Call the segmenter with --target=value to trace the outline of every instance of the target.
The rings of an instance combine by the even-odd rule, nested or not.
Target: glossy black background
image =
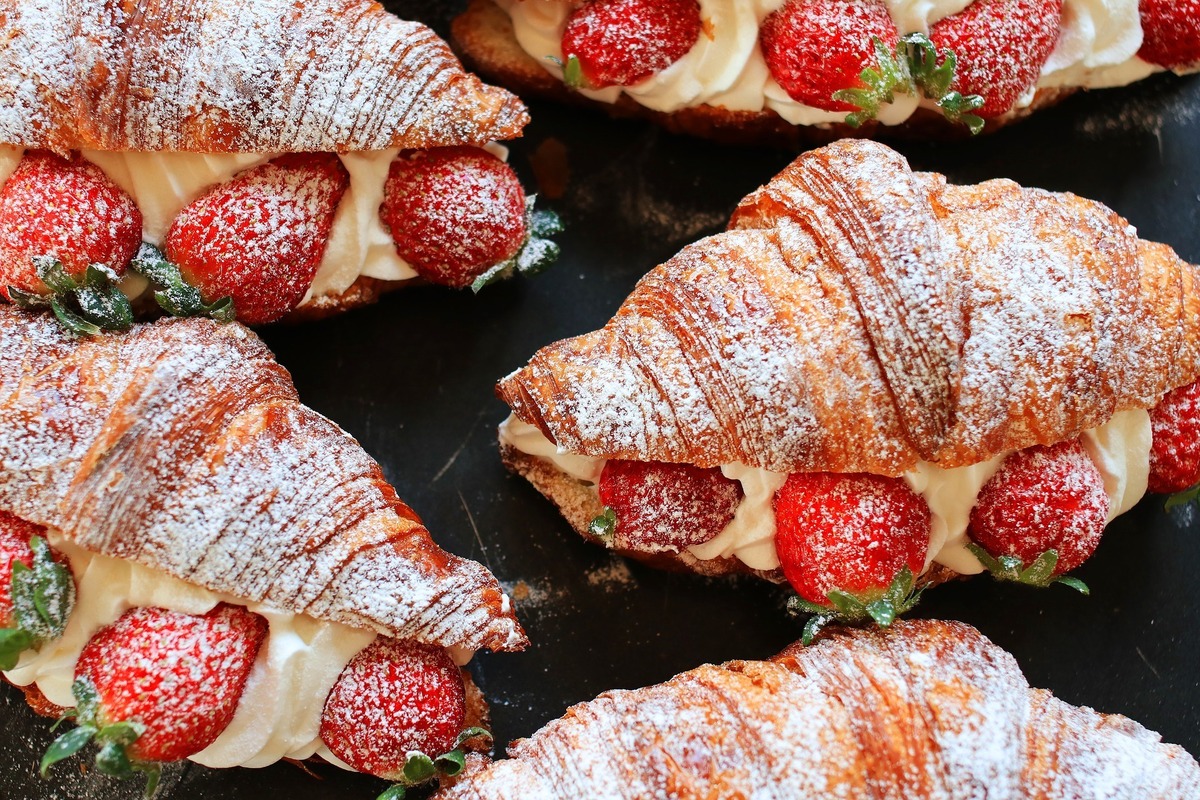
[[[800,626],[783,611],[784,591],[752,580],[716,581],[649,570],[585,545],[524,481],[507,475],[495,454],[495,427],[506,412],[490,391],[495,379],[518,367],[542,344],[603,325],[641,274],[689,241],[720,229],[736,201],[790,161],[787,152],[727,148],[665,134],[645,124],[534,103],[525,139],[513,144],[511,161],[531,187],[530,152],[552,136],[567,146],[571,175],[566,196],[552,203],[568,225],[561,262],[542,276],[490,288],[478,297],[429,287],[395,293],[378,305],[318,324],[266,330],[263,335],[293,375],[303,399],[356,435],[446,548],[485,562],[508,587],[524,581],[531,595],[516,607],[535,645],[520,655],[478,655],[474,673],[490,699],[498,742],[529,734],[571,705],[609,688],[643,686],[704,662],[769,656],[799,635]],[[967,620],[1016,655],[1032,685],[1050,688],[1066,700],[1133,717],[1195,753],[1200,753],[1200,643],[1193,632],[1200,613],[1200,517],[1192,507],[1164,513],[1160,498],[1151,498],[1111,525],[1096,556],[1078,573],[1094,590],[1089,599],[1061,587],[1038,591],[976,579],[929,592],[917,615]],[[978,140],[950,145],[899,145],[917,168],[944,171],[957,183],[1005,176],[1031,186],[1070,191],[1106,202],[1136,225],[1144,237],[1170,243],[1189,261],[1200,261],[1200,80],[1166,76],[1129,88],[1081,95],[1018,126]],[[314,778],[291,764],[266,769],[213,771],[189,764],[168,770],[159,797],[248,800],[276,792],[296,799],[373,798],[383,783],[316,764]],[[8,729],[0,769],[0,798],[136,798],[138,787],[120,787],[61,766],[50,784],[35,778],[34,764],[51,737],[13,689],[0,690],[0,722]],[[446,32],[446,21],[461,3],[397,2],[391,8]]]

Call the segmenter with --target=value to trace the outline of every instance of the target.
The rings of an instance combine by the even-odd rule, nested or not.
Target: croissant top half
[[[213,591],[397,637],[472,649],[519,650],[528,642],[495,578],[480,565],[442,551],[355,440],[330,421],[300,403],[289,376],[255,335],[239,325],[184,318],[134,326],[130,332],[83,339],[65,333],[52,317],[0,306],[0,507],[35,523],[58,529],[84,549],[134,561]]]
[[[0,143],[65,152],[74,149],[215,152],[356,151],[485,143],[517,136],[528,119],[524,105],[511,93],[485,85],[463,69],[446,44],[424,25],[398,19],[373,2],[360,0],[135,0],[0,0]]]
[[[794,645],[769,661],[739,661],[687,671],[660,685],[629,691],[612,691],[573,707],[529,738],[509,745],[509,758],[435,796],[439,800],[587,798],[675,798],[679,800],[829,798],[852,800],[1053,800],[1104,798],[1195,800],[1200,794],[1200,767],[1186,752],[1131,720],[1067,704],[1044,690],[1030,688],[1013,657],[965,624],[951,622],[898,620],[890,630],[841,630],[808,647]]]
[[[684,462],[707,466],[736,462],[775,471],[825,471],[900,474],[921,459],[948,468],[979,462],[1009,450],[1055,442],[1101,424],[1119,410],[1153,407],[1163,393],[1200,376],[1200,272],[1164,245],[1142,242],[1128,223],[1099,203],[995,180],[973,186],[949,186],[942,175],[913,172],[903,157],[877,142],[843,141],[803,156],[739,205],[728,231],[697,242],[645,276],[604,329],[550,345],[498,385],[498,393],[522,420],[534,424],[563,450],[597,457]]]

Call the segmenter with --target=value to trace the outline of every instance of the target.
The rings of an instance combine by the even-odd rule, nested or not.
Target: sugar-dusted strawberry
[[[445,286],[478,288],[517,271],[533,275],[558,256],[558,246],[544,237],[562,230],[552,212],[533,212],[534,197],[527,198],[512,168],[485,150],[472,147],[445,147],[402,152],[391,164],[380,211],[381,220],[391,234],[399,254],[425,279]]]
[[[665,69],[688,53],[698,40],[702,27],[699,3],[695,0],[592,0],[573,12],[567,20],[562,39],[562,53],[567,62],[569,85],[577,81],[570,76],[575,61],[581,74],[578,83],[591,88],[634,85]]]
[[[380,637],[351,660],[326,698],[320,725],[320,738],[336,756],[358,770],[390,780],[412,783],[431,778],[443,762],[439,757],[453,753],[462,742],[465,717],[465,691],[461,673],[444,648],[417,642]]]
[[[1010,110],[1022,94],[1034,85],[1059,38],[1063,0],[976,0],[959,13],[942,19],[932,25],[929,37],[939,50],[952,50],[957,58],[956,74],[952,87],[963,95],[981,95],[985,103],[974,113],[985,119],[997,117]]]
[[[998,577],[1041,586],[1057,580],[1087,591],[1078,581],[1056,578],[1086,562],[1098,545],[1110,511],[1110,502],[1100,473],[1077,438],[1050,446],[1035,446],[1010,454],[981,490],[969,518],[968,535],[974,543],[971,548],[988,570]]]
[[[884,0],[791,0],[765,18],[760,29],[760,44],[771,74],[792,99],[809,106],[830,111],[853,111],[857,106],[832,98],[837,91],[864,86],[859,73],[876,62],[876,50],[872,37],[878,38],[886,49],[895,50],[898,38],[897,30]]]
[[[705,543],[716,536],[732,521],[743,496],[741,484],[724,476],[719,468],[704,469],[690,465],[613,459],[606,462],[598,482],[599,498],[606,508],[605,515],[592,522],[593,533],[619,548],[645,552],[678,552],[691,546]]]
[[[62,563],[63,558],[46,543],[44,529],[0,509],[0,670],[13,669],[22,653],[61,636],[66,627],[75,599],[75,583],[69,568]]]
[[[132,198],[105,175],[98,167],[76,155],[68,159],[46,151],[28,150],[0,191],[0,295],[24,307],[50,307],[67,328],[83,334],[126,329],[133,322],[129,302],[116,286],[139,245],[143,218]]]
[[[917,597],[912,592],[914,577],[923,569],[931,535],[931,513],[926,502],[899,479],[866,474],[793,473],[774,496],[776,550],[785,576],[799,596],[798,608],[816,614],[805,633],[806,641],[830,618],[871,618],[884,627],[915,603]]]
[[[325,153],[289,154],[245,171],[211,189],[184,208],[174,220],[165,238],[165,258],[176,266],[186,284],[197,289],[204,305],[215,307],[225,298],[231,298],[236,319],[251,325],[275,321],[299,304],[310,286],[324,254],[337,206],[350,183],[348,174],[336,155]],[[169,312],[177,314],[207,313],[209,308],[192,308],[160,293],[159,300]],[[181,294],[170,278],[150,273],[152,281]]]
[[[1172,69],[1187,69],[1200,64],[1200,0],[1140,0],[1139,7],[1144,37],[1138,56],[1148,62]]]
[[[1151,492],[1167,494],[1179,492],[1200,483],[1200,380],[1168,392],[1150,414],[1152,436],[1148,488]]]
[[[54,742],[41,762],[43,775],[54,763],[75,754],[93,739],[100,747],[95,766],[104,774],[125,779],[140,771],[148,776],[147,795],[153,792],[161,762],[177,761],[203,750],[221,734],[232,720],[260,647],[267,634],[266,620],[242,607],[221,604],[205,615],[193,615],[152,607],[133,608],[99,631],[85,645],[75,666],[76,727]]]

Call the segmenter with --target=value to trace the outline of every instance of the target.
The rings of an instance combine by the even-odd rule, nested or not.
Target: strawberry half
[[[1152,438],[1148,486],[1150,492],[1165,494],[1181,492],[1200,483],[1200,380],[1167,393],[1156,407],[1150,411]]]
[[[771,74],[792,99],[812,107],[830,111],[855,111],[856,105],[833,97],[840,90],[866,87],[860,76],[864,69],[876,63],[875,37],[887,50],[896,50],[898,33],[884,0],[790,0],[785,5],[766,17],[760,28],[760,45]]]
[[[25,307],[50,306],[65,326],[80,333],[127,329],[133,320],[127,299],[115,288],[139,245],[143,218],[132,198],[105,175],[98,167],[75,154],[68,160],[47,151],[28,150],[0,191],[0,295]]]
[[[867,474],[793,473],[774,496],[775,542],[784,575],[799,595],[792,608],[817,615],[807,625],[803,639],[807,643],[823,625],[834,619],[857,620],[869,617],[882,627],[915,604],[920,592],[913,593],[914,577],[922,571],[930,541],[932,518],[927,503],[900,479]]]
[[[719,468],[704,469],[690,465],[613,459],[606,462],[598,482],[599,498],[606,508],[605,515],[594,521],[591,527],[593,534],[619,548],[644,552],[680,552],[688,547],[705,543],[715,537],[732,521],[744,495],[740,483],[724,476]]]
[[[702,28],[700,4],[695,0],[593,0],[573,12],[567,20],[561,43],[568,85],[575,87],[598,88],[634,85],[665,69],[688,53],[697,42]]]
[[[1200,65],[1200,0],[1140,0],[1139,7],[1144,37],[1138,56],[1146,61],[1169,69],[1184,70]]]
[[[471,147],[447,147],[404,151],[391,163],[380,210],[381,221],[391,234],[399,255],[429,282],[460,288],[470,285],[476,290],[515,271],[534,275],[558,256],[558,246],[544,238],[561,230],[556,216],[549,212],[533,212],[534,197],[527,198],[512,168],[483,149]]]
[[[53,742],[40,764],[43,777],[53,764],[74,754],[94,739],[100,747],[95,764],[100,773],[124,779],[140,772],[148,776],[147,796],[153,793],[159,774],[159,763],[183,759],[208,747],[231,723],[258,651],[268,632],[266,620],[244,608],[221,604],[202,617],[153,607],[134,608],[124,613],[117,621],[101,629],[85,645],[76,664],[73,691],[77,705],[74,714],[78,726]]]
[[[180,211],[166,235],[164,251],[167,261],[176,266],[184,282],[198,291],[205,308],[178,305],[175,295],[183,296],[176,279],[137,267],[164,289],[155,296],[168,312],[179,315],[210,313],[225,298],[231,298],[234,315],[245,324],[262,324],[277,320],[300,303],[311,284],[322,259],[338,205],[349,184],[349,176],[339,159],[331,153],[289,154],[243,172],[208,191]]]
[[[465,729],[465,691],[461,673],[444,648],[412,641],[379,637],[350,661],[326,698],[320,725],[320,737],[333,754],[357,770],[401,783],[383,796],[389,798],[403,797],[403,787],[420,784],[440,774],[454,776],[463,768],[462,743],[471,737],[490,734],[478,728]]]
[[[959,13],[942,19],[931,26],[929,37],[939,50],[952,50],[957,58],[957,68],[952,87],[963,95],[981,95],[985,103],[975,112],[984,119],[997,117],[1009,111],[1023,94],[1035,84],[1044,65],[1057,43],[1061,26],[1062,0],[976,0]]]
[[[1086,593],[1086,586],[1074,579],[1058,577],[1086,562],[1098,545],[1111,509],[1102,476],[1077,439],[1048,446],[1035,446],[1010,454],[981,490],[969,518],[968,534],[974,543],[969,548],[995,577],[1041,586],[1060,581]]]
[[[0,671],[14,668],[23,652],[60,637],[64,631],[75,602],[76,588],[70,569],[62,563],[63,557],[52,549],[44,539],[46,529],[0,510],[0,627]]]

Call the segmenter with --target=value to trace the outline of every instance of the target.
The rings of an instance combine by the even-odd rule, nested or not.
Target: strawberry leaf
[[[834,619],[832,615],[820,614],[812,617],[805,626],[801,641],[802,645],[806,646],[810,645],[822,628]]]
[[[1185,490],[1173,494],[1168,497],[1164,504],[1164,510],[1170,510],[1200,500],[1200,484]]]
[[[568,88],[573,90],[593,88],[583,74],[581,60],[574,54],[568,56],[565,63],[560,58],[553,56],[545,57],[560,68],[563,74],[563,82]]]
[[[813,614],[820,615],[829,613],[831,609],[826,606],[808,601],[798,596],[794,596],[788,599],[787,606],[788,611],[794,614]]]
[[[1090,595],[1090,588],[1081,580],[1072,576],[1061,576],[1053,579],[1051,582],[1065,585],[1078,591],[1082,594],[1086,596]]]
[[[867,613],[876,623],[879,627],[886,628],[890,626],[894,621],[896,616],[896,608],[889,598],[884,597],[866,604],[865,608]]]
[[[880,37],[872,36],[872,43],[875,51],[876,65],[866,67],[860,72],[859,79],[865,88],[850,88],[837,91],[831,96],[834,100],[851,104],[861,109],[847,116],[846,123],[855,128],[876,117],[882,104],[893,102],[896,91],[911,92],[913,84],[905,61],[889,50]]]
[[[160,250],[144,241],[131,262],[130,268],[147,278],[156,288],[154,297],[159,306],[170,315],[180,317],[206,316],[221,322],[232,322],[236,317],[236,311],[231,297],[221,298],[211,303],[206,303],[199,290],[187,283],[176,265],[170,262]]]
[[[452,750],[456,750],[460,748],[469,740],[480,736],[485,737],[489,740],[494,739],[492,734],[489,730],[476,726],[464,729],[459,735],[455,741]]]
[[[13,563],[11,592],[14,618],[17,626],[30,634],[36,645],[60,637],[64,631],[75,603],[76,591],[70,569],[54,560],[49,546],[43,538],[34,535],[30,542],[33,553],[33,568],[29,568],[19,561]]]
[[[21,654],[25,651],[34,647],[36,643],[34,637],[20,627],[14,628],[0,629],[0,670],[12,670],[18,662]]]
[[[475,294],[486,286],[510,277],[517,272],[527,276],[533,276],[543,271],[557,260],[561,251],[559,245],[546,237],[562,232],[563,226],[557,214],[548,210],[534,210],[537,199],[537,194],[528,196],[526,203],[525,224],[526,236],[516,255],[489,268],[472,282],[471,289]]]
[[[1043,585],[1050,580],[1058,561],[1058,555],[1056,549],[1049,549],[1040,555],[1026,568],[1019,572],[1016,581],[1033,585]]]
[[[398,784],[391,786],[378,796],[376,800],[403,800],[407,793],[406,787]]]
[[[848,619],[856,619],[861,618],[867,614],[866,609],[863,603],[854,596],[839,590],[832,590],[827,596],[832,606]]]
[[[589,523],[588,532],[591,536],[606,546],[611,546],[613,539],[617,522],[615,510],[610,507],[605,507],[604,511]]]
[[[404,780],[411,786],[426,782],[437,775],[437,770],[433,759],[423,753],[415,752],[409,755],[403,769]]]
[[[98,732],[94,726],[82,725],[59,736],[49,747],[41,760],[39,768],[40,773],[43,778],[48,777],[48,771],[51,766],[76,754],[91,742]]]
[[[434,762],[438,772],[442,775],[449,777],[454,777],[461,773],[465,766],[465,756],[461,750],[453,750],[438,757]]]

